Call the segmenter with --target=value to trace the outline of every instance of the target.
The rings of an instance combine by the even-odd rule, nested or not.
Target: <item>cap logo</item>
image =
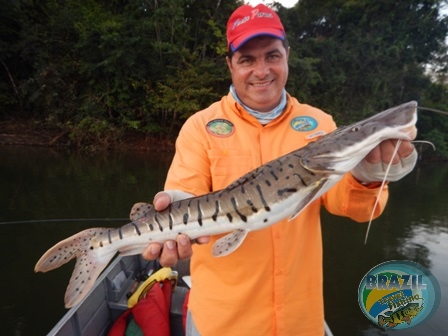
[[[283,40],[285,39],[285,35],[284,28],[276,12],[261,3],[255,7],[248,5],[244,5],[235,10],[227,22],[227,31],[226,29],[228,48],[234,52],[240,48],[247,41],[257,36],[267,35]]]
[[[245,23],[251,19],[262,18],[273,18],[273,13],[261,12],[256,8],[251,11],[251,16],[248,15],[241,19],[239,19],[235,20],[234,25],[233,23],[232,30],[233,30],[240,25]]]

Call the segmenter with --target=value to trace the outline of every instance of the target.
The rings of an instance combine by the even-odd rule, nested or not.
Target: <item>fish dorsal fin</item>
[[[329,181],[326,179],[322,179],[313,183],[312,188],[305,188],[301,189],[298,193],[299,193],[300,200],[296,207],[294,211],[289,218],[289,221],[293,219],[308,205],[323,194],[329,189],[330,189],[333,183],[326,183]]]
[[[217,240],[214,244],[212,249],[213,253],[213,256],[218,257],[225,256],[235,251],[242,243],[246,237],[248,232],[247,230],[243,230],[237,229],[221,238]]]
[[[135,203],[131,209],[130,215],[129,215],[131,220],[134,221],[135,221],[142,218],[146,216],[146,214],[150,212],[152,208],[152,205],[147,203],[141,202],[137,203]]]

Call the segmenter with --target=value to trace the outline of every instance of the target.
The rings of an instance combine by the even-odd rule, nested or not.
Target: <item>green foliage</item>
[[[78,122],[75,126],[70,123],[66,123],[63,127],[68,131],[69,144],[78,148],[81,148],[89,152],[107,149],[114,146],[123,136],[123,130],[110,124],[105,120],[98,119],[93,117],[86,117]]]
[[[126,130],[145,132],[160,138],[173,138],[187,117],[212,103],[228,92],[230,78],[225,61],[227,43],[225,35],[226,23],[231,13],[243,1],[235,0],[151,0],[147,1],[127,0],[40,1],[18,0],[5,2],[0,13],[0,104],[3,118],[32,119],[61,127],[69,133],[73,144],[80,146],[90,146],[96,142],[105,148],[120,140]],[[299,99],[330,112],[338,123],[345,124],[362,118],[367,115],[413,99],[424,106],[448,110],[447,93],[448,63],[447,48],[448,18],[440,16],[440,8],[447,0],[374,1],[362,0],[299,0],[294,8],[287,9],[274,1],[273,6],[282,18],[291,48],[289,61],[290,73],[286,90]],[[424,112],[419,120],[419,137],[439,143],[437,155],[448,156],[444,149],[448,143],[447,116]]]
[[[423,147],[421,151],[421,156],[425,158],[429,157],[434,159],[435,158],[448,157],[448,150],[446,134],[442,133],[439,129],[435,128],[429,131],[425,136],[425,139],[430,142],[434,145],[435,149],[431,148],[428,146]]]
[[[402,2],[390,0],[375,1],[361,0],[344,1],[314,0],[302,0],[295,7],[298,25],[293,28],[296,45],[300,58],[309,58],[318,60],[315,67],[320,76],[320,80],[310,85],[308,101],[329,111],[342,123],[347,123],[373,112],[413,99],[419,100],[424,89],[430,82],[424,75],[424,65],[433,61],[434,55],[443,50],[444,40],[448,31],[448,20],[439,18],[439,9],[442,1],[423,1],[417,0]]]
[[[424,140],[432,142],[436,148],[435,151],[431,148],[427,146],[422,146],[421,151],[422,157],[425,159],[433,159],[448,158],[448,112],[445,114],[428,111],[421,109],[417,126],[418,126],[419,134],[418,138]],[[440,111],[448,111],[448,87],[445,85],[436,83],[432,83],[427,89],[422,100],[421,106],[436,109]]]

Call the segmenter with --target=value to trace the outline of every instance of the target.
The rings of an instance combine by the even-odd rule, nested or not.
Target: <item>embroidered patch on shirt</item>
[[[206,128],[208,133],[215,136],[220,137],[226,137],[230,136],[234,133],[235,129],[233,124],[229,121],[225,119],[214,119],[207,123]]]
[[[297,131],[304,132],[310,131],[315,129],[318,125],[317,121],[313,118],[308,116],[302,116],[300,117],[296,117],[292,119],[290,124],[293,129]]]

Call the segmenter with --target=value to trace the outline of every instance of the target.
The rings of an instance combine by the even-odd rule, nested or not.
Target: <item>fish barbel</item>
[[[174,240],[178,234],[186,234],[192,239],[202,236],[232,232],[214,242],[212,251],[214,256],[224,256],[231,253],[240,246],[250,231],[262,229],[288,217],[294,218],[310,203],[326,192],[348,172],[352,170],[368,153],[382,141],[390,139],[412,140],[416,137],[417,103],[413,101],[384,111],[364,120],[339,128],[302,148],[267,163],[244,175],[222,190],[172,203],[166,210],[158,212],[151,205],[135,210],[138,214],[130,223],[118,228],[93,228],[82,231],[58,243],[47,251],[36,264],[35,272],[44,272],[57,268],[76,257],[77,261],[65,295],[65,306],[68,308],[78,303],[86,296],[100,274],[117,252],[123,255],[141,254],[149,243],[155,242],[162,243],[168,240]]]

